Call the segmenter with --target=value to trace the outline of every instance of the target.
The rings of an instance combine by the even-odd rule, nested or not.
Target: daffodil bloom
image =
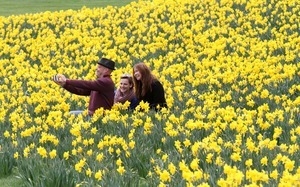
[[[121,166],[123,162],[122,161],[120,158],[116,161],[117,166]]]
[[[236,161],[241,161],[241,155],[238,153],[237,152],[233,153],[230,157],[233,161],[238,162]]]
[[[87,155],[90,156],[93,154],[93,150],[91,149],[90,148],[87,152]]]
[[[89,167],[87,170],[86,168],[86,175],[89,177],[93,176],[92,175],[92,171]]]
[[[4,137],[8,138],[9,136],[10,138],[10,133],[6,130],[4,133]]]
[[[287,159],[284,163],[285,169],[288,171],[292,171],[294,169],[295,165],[295,161],[293,160]]]
[[[92,134],[96,134],[98,130],[96,129],[98,128],[93,127],[91,130],[91,131]]]
[[[23,152],[23,156],[26,158],[28,158],[30,151],[30,147],[26,147]],[[0,150],[1,152],[1,148]]]
[[[268,160],[266,156],[262,158],[260,162],[263,166],[267,166],[268,164]]]
[[[206,160],[204,160],[208,163],[212,163],[213,162],[212,157],[213,159],[213,154],[212,153],[208,153],[206,157]]]
[[[125,170],[124,166],[119,166],[117,169],[117,170],[122,176],[124,174],[126,170]]]
[[[135,141],[133,141],[131,140],[128,145],[129,145],[129,148],[132,149],[135,147]]]
[[[96,156],[96,160],[99,162],[101,162],[102,161],[104,157],[103,153],[100,153]]]
[[[163,182],[170,182],[171,181],[171,177],[169,172],[166,170],[164,170],[160,172],[160,180]]]
[[[80,159],[82,160],[78,160],[80,161],[76,163],[75,166],[75,170],[80,173],[81,173],[83,168],[86,164],[86,159]]]
[[[250,168],[251,167],[253,163],[252,159],[247,159],[249,160],[246,160],[245,165],[248,167],[246,168]]]
[[[102,178],[103,174],[101,170],[97,170],[99,171],[95,172],[94,176],[97,181],[98,179],[98,181],[102,180]]]
[[[64,151],[63,158],[66,160],[68,160],[70,155],[69,156],[69,152],[67,150],[65,153]]]
[[[37,151],[39,155],[43,158],[47,158],[48,154],[46,149],[45,148],[40,146],[40,147],[37,148]]]
[[[183,143],[185,147],[189,147],[191,144],[190,140],[186,139],[185,138],[185,142],[184,140]]]
[[[20,153],[16,152],[15,151],[14,156],[15,159],[19,159],[19,154]]]
[[[181,147],[181,142],[177,140],[175,142],[175,146],[179,153],[180,151],[180,154],[183,150]]]
[[[200,162],[198,158],[195,158],[195,160],[194,158],[190,164],[191,169],[195,170],[194,171],[199,169],[199,162]]]
[[[162,157],[162,159],[165,163],[167,161],[168,157],[167,153],[166,155],[165,153]]]
[[[277,179],[278,179],[279,174],[277,170],[273,170],[270,174],[270,177],[276,180]]]
[[[57,156],[57,151],[55,150],[53,150],[49,152],[49,156],[52,160],[53,159]]]
[[[169,163],[168,165],[168,169],[171,175],[174,175],[176,171],[176,167],[173,163]]]

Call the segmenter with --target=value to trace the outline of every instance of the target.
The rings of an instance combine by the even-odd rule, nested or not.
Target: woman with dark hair
[[[138,101],[135,95],[134,90],[134,85],[132,76],[129,74],[124,74],[121,76],[119,88],[116,90],[114,98],[114,103],[120,103],[124,104],[127,100],[128,102],[129,100],[130,104],[129,108],[132,109],[136,109],[134,108],[138,105]]]
[[[133,69],[135,93],[138,100],[141,101],[149,103],[150,108],[153,109],[158,110],[163,107],[167,107],[167,103],[166,102],[164,89],[162,85],[158,79],[154,76],[149,68],[145,63],[141,62],[134,65]]]

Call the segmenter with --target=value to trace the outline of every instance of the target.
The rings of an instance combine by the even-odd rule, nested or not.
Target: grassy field
[[[3,187],[18,187],[22,185],[22,183],[21,179],[16,178],[14,175],[10,175],[10,176],[4,178],[0,178],[0,186]]]
[[[0,0],[0,16],[4,16],[17,15],[28,13],[35,13],[47,11],[58,11],[56,10],[78,9],[82,8],[84,6],[91,8],[92,7],[102,7],[110,5],[113,6],[123,6],[133,1],[131,0],[121,0],[123,1],[117,0],[66,0],[62,1],[60,0],[24,0],[26,1],[20,0]]]

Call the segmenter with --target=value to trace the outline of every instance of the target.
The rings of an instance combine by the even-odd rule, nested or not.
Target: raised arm
[[[65,84],[63,87],[63,88],[72,93],[77,95],[88,96],[90,95],[91,91],[92,90],[86,89],[82,89],[71,85]]]
[[[104,92],[107,90],[115,89],[114,88],[114,84],[112,84],[112,79],[111,81],[110,77],[104,77],[93,81],[81,80],[73,80],[67,79],[66,82],[65,86],[68,86],[75,87],[78,89],[93,91],[97,91]]]

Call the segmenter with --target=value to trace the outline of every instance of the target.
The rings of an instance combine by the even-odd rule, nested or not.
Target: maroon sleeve
[[[86,96],[90,95],[91,91],[89,90],[81,89],[74,86],[65,84],[63,87],[65,89],[70,92],[74,94],[85,96]]]
[[[104,77],[93,81],[81,80],[66,80],[66,87],[69,86],[75,87],[78,89],[93,91],[100,91],[105,92],[105,90],[109,90],[111,89],[111,85],[114,86],[110,77]]]

